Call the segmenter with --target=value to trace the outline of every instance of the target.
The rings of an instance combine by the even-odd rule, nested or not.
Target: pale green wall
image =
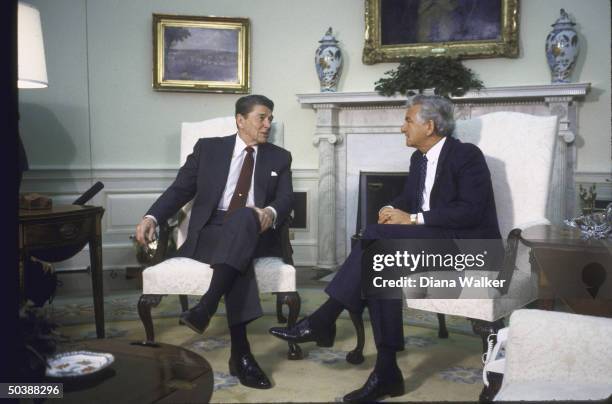
[[[293,152],[295,168],[318,168],[318,154],[311,141],[314,125],[314,113],[298,105],[295,94],[319,91],[313,63],[314,50],[328,26],[332,25],[344,51],[345,63],[339,91],[372,91],[374,82],[396,64],[363,65],[361,61],[364,27],[363,0],[184,0],[180,1],[142,0],[40,0],[32,2],[40,8],[43,21],[50,89],[21,91],[22,133],[32,167],[80,168],[89,167],[90,141],[93,168],[175,168],[178,164],[179,127],[181,122],[232,114],[236,95],[154,92],[151,87],[152,65],[152,13],[249,17],[252,25],[252,93],[265,93],[276,102],[275,117],[285,122],[285,146]],[[610,8],[608,0],[522,0],[521,5],[520,32],[520,59],[467,60],[466,65],[476,71],[487,86],[495,86],[550,83],[550,77],[543,50],[545,38],[561,7],[565,7],[575,20],[582,40],[582,49],[574,81],[591,82],[594,88],[580,109],[578,148],[578,171],[610,172]]]

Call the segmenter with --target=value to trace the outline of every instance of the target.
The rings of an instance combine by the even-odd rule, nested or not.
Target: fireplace
[[[407,172],[360,172],[357,214],[357,220],[355,233],[359,233],[369,224],[377,223],[379,209],[388,203],[402,192]]]

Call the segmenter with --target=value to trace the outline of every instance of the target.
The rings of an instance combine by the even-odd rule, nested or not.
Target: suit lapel
[[[442,147],[439,157],[436,169],[436,173],[434,178],[434,182],[431,193],[430,198],[430,209],[432,206],[432,202],[435,201],[439,187],[439,179],[447,158],[451,150],[454,146],[457,141],[449,136]]]
[[[254,202],[257,207],[264,207],[266,192],[267,179],[270,174],[270,171],[267,163],[269,159],[265,158],[269,150],[268,145],[264,143],[258,146],[255,168],[254,179]]]

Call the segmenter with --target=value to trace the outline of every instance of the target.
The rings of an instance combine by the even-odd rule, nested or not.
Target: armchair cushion
[[[143,271],[143,294],[160,294],[203,295],[208,289],[212,275],[212,270],[209,265],[189,258],[178,257],[168,259],[159,264],[150,267]],[[284,264],[280,257],[265,257],[254,259],[254,267],[259,293],[274,292],[291,292],[296,290],[295,279],[295,269],[292,265]]]

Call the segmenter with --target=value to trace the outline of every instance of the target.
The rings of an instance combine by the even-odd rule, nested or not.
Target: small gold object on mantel
[[[52,205],[52,199],[47,196],[36,193],[30,193],[26,194],[20,194],[19,208],[26,210],[38,210],[51,209]]]

